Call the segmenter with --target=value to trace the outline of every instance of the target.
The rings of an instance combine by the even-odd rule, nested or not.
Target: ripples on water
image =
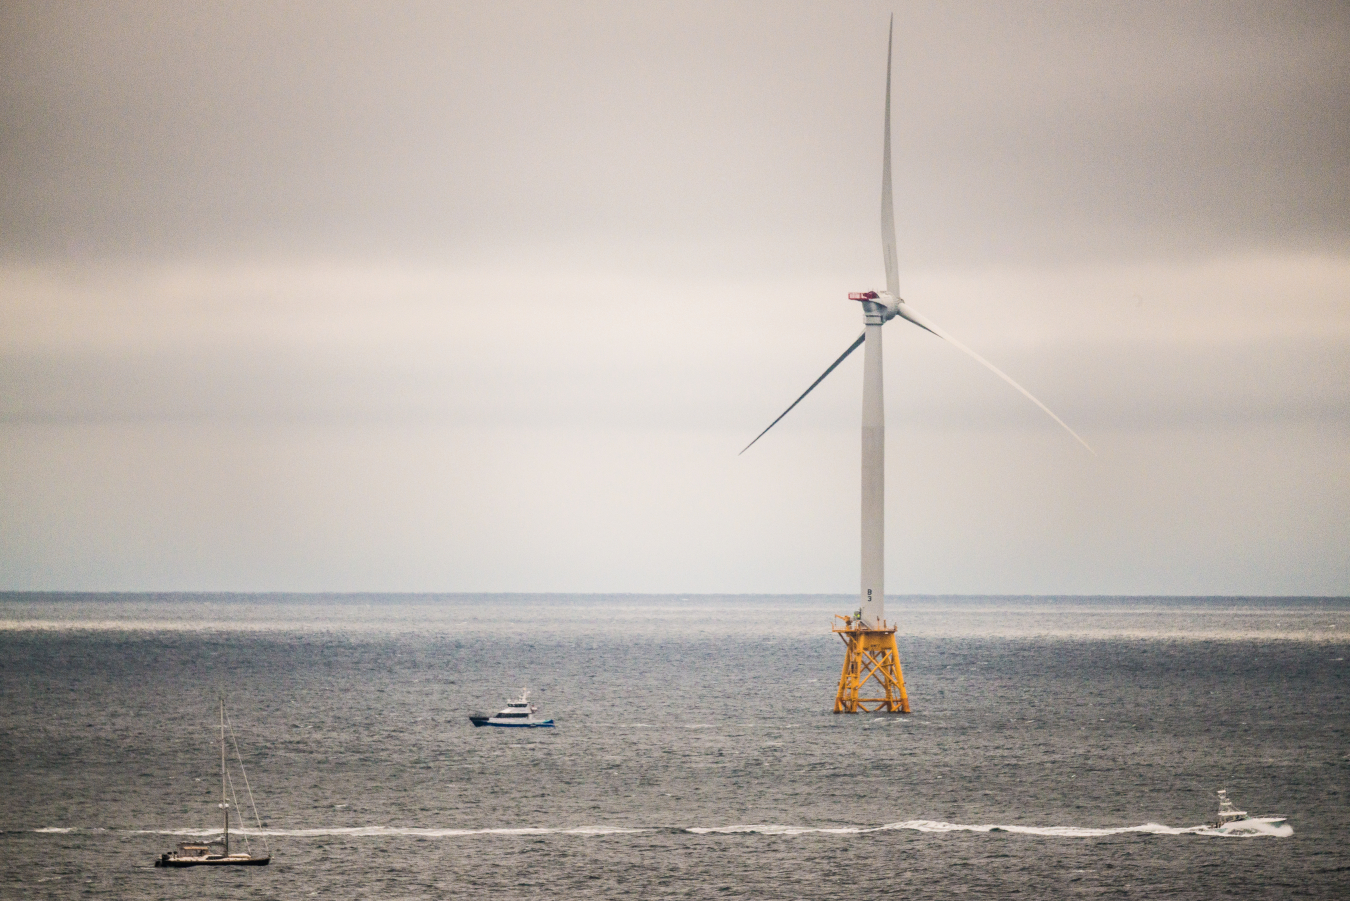
[[[850,598],[507,596],[56,596],[0,595],[1,896],[18,898],[373,897],[615,898],[619,897],[848,898],[907,896],[1345,897],[1350,890],[1350,832],[1345,825],[1350,769],[1350,705],[1345,666],[1350,603],[1335,600],[914,598],[891,602],[915,715],[840,717],[829,714],[842,654],[828,617],[847,608]],[[153,857],[215,823],[219,751],[212,748],[213,695],[225,689],[276,862],[265,870],[154,870]],[[557,730],[473,730],[465,714],[499,704],[526,680]],[[1286,815],[1292,828],[1240,839],[1205,829],[1221,785],[1250,813]]]

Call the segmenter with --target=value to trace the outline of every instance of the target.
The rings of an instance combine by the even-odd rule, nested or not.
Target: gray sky
[[[855,338],[862,318],[845,294],[883,284],[877,218],[887,16],[896,12],[895,174],[902,291],[909,302],[1038,394],[1099,451],[1092,458],[1025,399],[939,341],[899,321],[886,329],[889,593],[1350,593],[1350,8],[1343,4],[1118,4],[285,4],[4,4],[0,20],[0,589],[854,592],[857,586],[859,359],[851,359],[746,456],[735,454]]]

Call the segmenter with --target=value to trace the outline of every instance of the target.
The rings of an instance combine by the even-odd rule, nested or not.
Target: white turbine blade
[[[893,13],[888,38],[888,54],[886,80],[886,99],[885,103],[882,190],[880,217],[887,290],[894,297],[899,297],[897,250],[892,184],[891,145],[891,65],[893,30]]]
[[[905,303],[899,303],[896,314],[948,342],[968,355],[1002,379],[1038,406],[1095,456],[1095,452],[1086,442],[1043,403],[1010,377],[974,351],[946,333],[934,324],[909,308]]]
[[[782,419],[855,350],[864,343],[866,332],[864,331],[834,362],[780,415],[740,452],[741,455],[747,450]]]

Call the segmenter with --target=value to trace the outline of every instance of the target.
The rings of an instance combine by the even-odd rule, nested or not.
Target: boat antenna
[[[237,741],[237,736],[232,727],[227,714],[226,721],[234,747],[249,801],[253,812],[259,833],[262,838],[264,846],[264,852],[270,856],[270,849],[265,832],[263,830],[249,782],[239,749]],[[247,843],[247,834],[245,837]]]

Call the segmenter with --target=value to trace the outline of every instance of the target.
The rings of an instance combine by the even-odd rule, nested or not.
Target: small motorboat
[[[264,854],[255,856],[249,848],[247,834],[244,834],[245,850],[232,852],[230,848],[230,811],[235,805],[230,804],[233,782],[226,767],[226,745],[227,731],[233,738],[233,732],[225,712],[222,697],[220,707],[222,794],[219,806],[223,813],[223,837],[217,841],[181,842],[175,850],[163,853],[154,862],[155,867],[225,866],[267,866],[271,859],[264,836]],[[239,752],[236,739],[235,746],[240,775],[259,830],[261,831],[261,823]],[[244,824],[242,814],[236,811],[241,831]]]
[[[481,713],[471,714],[469,718],[475,727],[486,726],[511,727],[554,727],[553,719],[541,719],[536,716],[538,708],[528,702],[528,689],[523,689],[519,699],[508,702],[505,708],[495,714],[490,715]]]
[[[1218,789],[1219,807],[1216,821],[1211,824],[1212,828],[1230,831],[1240,831],[1248,827],[1254,827],[1259,824],[1271,827],[1278,827],[1284,825],[1286,818],[1281,816],[1271,816],[1251,817],[1246,811],[1238,810],[1228,797],[1225,789]]]

